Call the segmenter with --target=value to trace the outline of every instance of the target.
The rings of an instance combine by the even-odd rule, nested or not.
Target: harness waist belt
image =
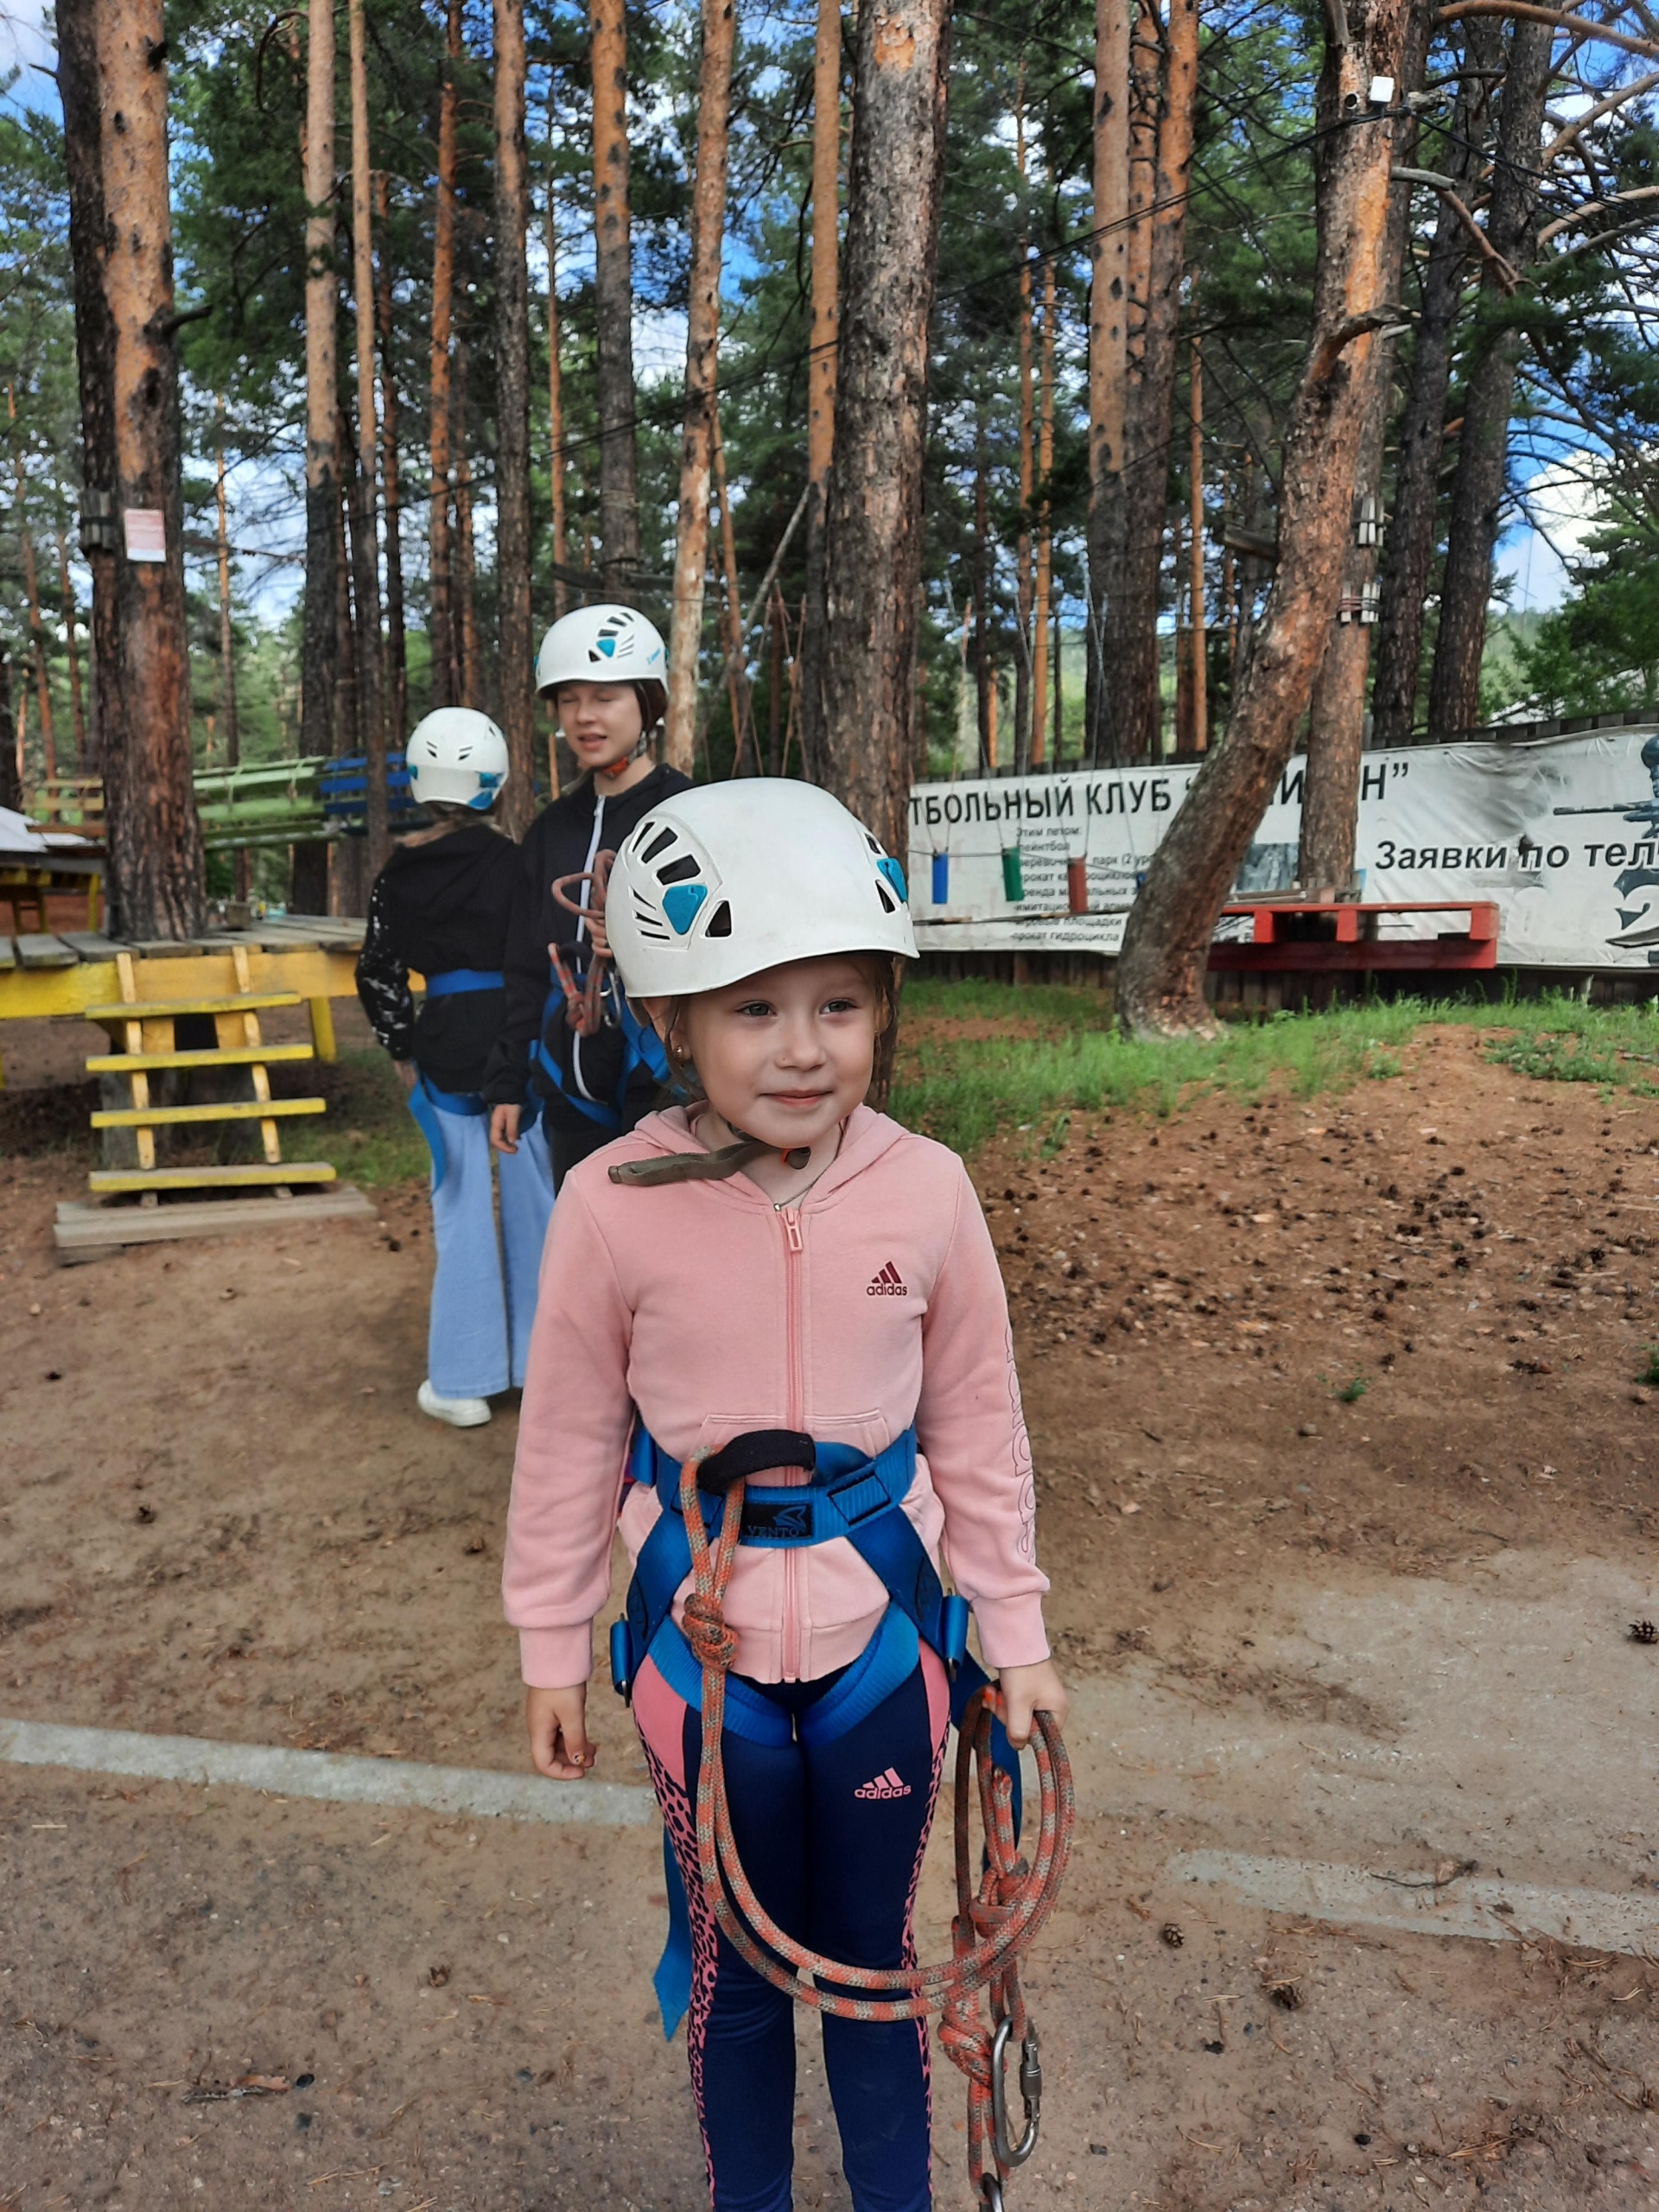
[[[504,972],[458,969],[428,976],[425,979],[425,993],[428,999],[505,988]]]
[[[867,1523],[899,1508],[915,1479],[917,1450],[914,1429],[910,1429],[873,1459],[854,1446],[817,1444],[811,1484],[787,1486],[746,1486],[741,1541],[768,1548],[810,1547],[850,1535]],[[681,1517],[680,1464],[641,1428],[637,1431],[629,1461],[629,1479],[654,1488],[664,1514]],[[722,1494],[730,1482],[721,1481],[720,1492],[699,1489],[706,1522],[713,1526],[723,1509]],[[765,1432],[769,1445],[775,1439],[779,1452],[766,1463],[772,1466],[794,1463],[786,1448],[795,1440],[787,1432]],[[708,1463],[722,1477],[721,1452]]]

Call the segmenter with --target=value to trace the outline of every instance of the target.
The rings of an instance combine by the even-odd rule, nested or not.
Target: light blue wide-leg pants
[[[438,1110],[428,1096],[416,1115],[434,1152],[432,1203],[435,1261],[429,1331],[428,1376],[435,1393],[446,1398],[488,1397],[522,1384],[535,1309],[540,1257],[553,1202],[551,1170],[540,1125],[523,1134],[517,1155],[499,1155],[499,1223],[486,1114]]]

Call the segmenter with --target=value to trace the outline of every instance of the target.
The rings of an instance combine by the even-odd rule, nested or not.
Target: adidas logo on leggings
[[[860,1800],[885,1800],[899,1798],[912,1794],[911,1785],[904,1782],[891,1766],[881,1774],[855,1789],[855,1797]]]

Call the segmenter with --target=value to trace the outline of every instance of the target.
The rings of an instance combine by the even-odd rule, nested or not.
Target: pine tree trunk
[[[669,764],[688,775],[692,772],[709,516],[709,490],[715,439],[715,400],[720,321],[720,290],[727,185],[729,99],[735,32],[734,0],[702,0],[697,143],[691,214],[691,247],[685,384],[665,733],[665,756]]]
[[[1189,437],[1188,607],[1189,709],[1187,742],[1193,753],[1207,751],[1209,731],[1204,528],[1202,358],[1196,338],[1190,346]]]
[[[1329,634],[1312,696],[1298,865],[1304,897],[1345,897],[1354,879],[1372,626],[1363,619],[1377,571],[1387,426],[1394,410],[1395,334],[1376,340],[1368,366],[1364,418],[1352,489],[1361,520],[1369,504],[1370,526],[1350,535],[1343,596],[1348,602],[1349,620],[1338,620]],[[1384,282],[1389,302],[1399,301],[1412,211],[1410,189],[1397,187],[1392,196],[1386,242]],[[1395,101],[1401,105],[1421,88],[1432,25],[1426,4],[1411,7]],[[1395,125],[1395,167],[1409,167],[1415,159],[1418,124],[1415,111],[1407,111]]]
[[[23,565],[31,658],[35,676],[42,744],[42,775],[48,785],[56,782],[57,767],[47,648],[39,593],[37,568],[33,537],[26,521],[26,474],[21,448],[16,442],[15,387],[8,384],[7,392],[13,443],[16,523]]]
[[[974,538],[973,543],[974,619],[973,655],[978,773],[992,774],[996,767],[994,708],[994,676],[991,653],[989,597],[990,573],[988,488],[985,406],[982,397],[976,402]]]
[[[468,397],[468,350],[464,339],[459,346],[451,395],[451,439],[454,459],[455,527],[452,575],[454,608],[455,696],[457,702],[476,709],[483,708],[484,696],[476,603],[476,564]]]
[[[625,595],[632,588],[640,552],[635,422],[636,396],[632,345],[632,313],[626,0],[591,0],[594,179],[596,375],[600,446],[600,510],[602,570],[607,594]]]
[[[24,805],[22,783],[13,734],[14,728],[11,694],[12,664],[6,650],[0,645],[0,808],[22,814]]]
[[[1491,261],[1483,262],[1481,321],[1465,400],[1452,504],[1429,702],[1429,729],[1447,738],[1478,725],[1481,718],[1480,686],[1495,550],[1506,484],[1510,420],[1522,335],[1503,323],[1503,288]],[[1554,26],[1521,18],[1511,33],[1502,90],[1486,232],[1491,248],[1514,268],[1523,272],[1535,258],[1541,132],[1551,69]]]
[[[1198,0],[1169,0],[1163,76],[1164,99],[1159,125],[1151,211],[1136,228],[1145,236],[1145,292],[1138,338],[1133,332],[1125,445],[1125,536],[1118,596],[1107,604],[1103,649],[1117,722],[1116,758],[1155,757],[1161,745],[1162,715],[1158,614],[1177,368],[1186,194],[1191,170],[1198,78]],[[1153,0],[1143,0],[1140,24],[1156,22]],[[1147,165],[1140,163],[1141,189]]]
[[[1118,1018],[1133,1034],[1215,1033],[1203,987],[1216,920],[1294,744],[1340,593],[1350,528],[1351,489],[1364,423],[1368,363],[1386,312],[1393,127],[1368,117],[1368,128],[1339,130],[1338,118],[1367,110],[1370,85],[1377,75],[1400,80],[1409,0],[1351,0],[1329,14],[1317,112],[1322,149],[1316,185],[1317,244],[1312,348],[1287,423],[1281,493],[1279,555],[1265,623],[1224,746],[1209,754],[1158,849],[1129,918],[1117,973]]]
[[[716,404],[713,425],[713,456],[715,493],[720,510],[720,536],[723,582],[721,632],[722,651],[734,728],[734,775],[743,773],[745,758],[753,744],[752,703],[747,672],[736,559],[734,530],[728,485],[723,442]]]
[[[105,283],[104,262],[107,230],[102,169],[102,109],[97,48],[98,16],[104,0],[59,0],[55,12],[59,89],[63,111],[82,451],[80,550],[92,572],[90,747],[83,758],[90,769],[100,769],[105,751],[124,744],[124,711],[121,696],[116,594],[116,549],[119,535],[114,511],[114,330]],[[0,750],[11,753],[8,735],[0,738]]]
[[[829,785],[896,855],[906,850],[915,643],[921,579],[923,461],[926,422],[927,340],[936,272],[949,78],[950,0],[894,0],[859,10],[835,442],[827,488],[824,634],[820,681]]]
[[[1021,238],[1018,350],[1020,385],[1019,467],[1022,512],[1016,547],[1016,590],[1020,644],[1015,661],[1014,757],[1019,772],[1028,770],[1033,754],[1032,658],[1034,570],[1032,515],[1035,487],[1035,447],[1036,428],[1035,356],[1030,240]],[[1023,67],[1019,75],[1015,104],[1016,169],[1023,189],[1027,172]]]
[[[566,476],[561,350],[562,327],[557,288],[558,246],[556,181],[552,159],[556,125],[553,103],[550,98],[545,224],[546,254],[549,275],[546,314],[549,370],[550,471],[552,547],[554,565],[553,606],[556,619],[562,618],[569,606],[569,586],[557,572],[569,563]]]
[[[365,755],[366,869],[371,880],[385,864],[391,849],[379,592],[377,510],[378,444],[376,397],[375,296],[372,213],[372,189],[364,10],[365,0],[348,0],[353,152],[353,319],[356,344],[357,420],[358,445],[353,531],[353,581],[359,721]]]
[[[528,232],[529,194],[525,112],[525,38],[523,0],[494,0],[496,511],[497,672],[501,726],[507,739],[511,769],[505,820],[514,836],[521,836],[535,815],[535,696],[532,682],[534,648],[531,588],[532,533],[530,486]]]
[[[1342,596],[1351,602],[1346,621],[1338,618],[1326,638],[1311,698],[1297,873],[1303,897],[1332,899],[1348,895],[1353,880],[1364,736],[1365,691],[1372,631],[1358,619],[1365,587],[1375,573],[1376,550],[1355,543],[1351,531],[1345,553]],[[1391,402],[1391,346],[1379,340],[1368,366],[1365,418],[1357,457],[1355,483],[1375,494],[1382,475],[1384,439]],[[1397,269],[1389,283],[1390,293],[1398,289]],[[1395,199],[1409,200],[1402,188]]]
[[[360,690],[358,680],[357,631],[353,615],[353,582],[357,564],[354,543],[357,534],[356,448],[349,408],[342,399],[337,426],[337,450],[341,459],[341,479],[336,508],[335,697],[334,757],[363,756],[365,749],[359,720]],[[330,913],[359,917],[366,912],[365,840],[349,836],[330,846]]]
[[[774,589],[767,613],[769,657],[768,677],[768,746],[766,773],[775,778],[782,773],[782,734],[785,687],[785,618],[781,594]]]
[[[1116,757],[1115,720],[1109,709],[1109,683],[1103,658],[1105,611],[1118,598],[1125,522],[1123,469],[1128,328],[1130,132],[1129,74],[1131,0],[1096,0],[1096,51],[1093,121],[1093,222],[1088,346],[1090,489],[1087,526],[1088,602],[1084,752],[1092,761]]]
[[[458,65],[461,53],[461,0],[448,0],[446,68],[440,103],[429,378],[431,488],[429,529],[429,591],[430,707],[436,709],[458,702],[454,681],[455,643],[451,583],[452,570],[450,462],[452,358],[456,206]]]
[[[224,403],[221,396],[216,406],[215,476],[215,545],[219,616],[219,680],[217,707],[226,736],[227,767],[234,771],[240,764],[240,749],[236,681],[233,613],[229,546],[226,461],[223,440]],[[245,899],[249,887],[248,848],[238,845],[232,853],[234,896]]]
[[[166,42],[162,0],[106,0],[99,15],[98,50],[108,131],[103,141],[104,199],[108,230],[105,280],[115,340],[113,391],[117,509],[125,529],[143,538],[139,513],[159,513],[164,558],[118,561],[116,581],[121,682],[126,709],[122,745],[105,750],[110,907],[118,929],[130,938],[181,938],[199,934],[202,918],[203,857],[192,778],[190,683],[186,632],[178,374],[173,330],[174,296],[168,158]]]
[[[88,753],[78,636],[76,598],[68,562],[67,534],[61,528],[56,533],[60,598],[65,626],[77,772],[89,772]]]
[[[839,302],[842,22],[839,0],[817,0],[815,50],[808,447],[809,457],[805,603],[797,669],[804,770],[811,781],[823,783],[830,773],[821,676],[825,619],[825,533],[827,482],[833,452],[840,320]]]
[[[340,461],[337,439],[335,227],[335,48],[333,0],[309,0],[304,167],[307,202],[305,303],[307,408],[305,599],[302,658],[302,751],[324,756],[334,751],[334,692]]]
[[[390,216],[390,188],[386,171],[375,173],[374,209],[383,245],[376,274],[376,318],[380,355],[381,414],[380,476],[384,498],[386,592],[385,717],[389,740],[401,747],[407,734],[407,654],[404,584],[402,557],[397,397],[394,371],[392,286],[390,253],[385,247]]]
[[[1470,244],[1464,221],[1443,197],[1424,273],[1407,396],[1398,427],[1393,509],[1383,556],[1372,710],[1375,741],[1381,747],[1406,744],[1414,728],[1421,668],[1424,626],[1436,540],[1446,407]],[[1503,41],[1502,23],[1496,18],[1473,18],[1465,26],[1465,69],[1450,130],[1435,161],[1467,204],[1483,162]]]
[[[1057,296],[1056,259],[1052,254],[1046,257],[1040,355],[1038,470],[1039,492],[1033,626],[1031,761],[1033,767],[1044,764],[1046,745],[1050,661],[1048,628],[1052,587],[1052,539],[1049,486],[1053,467]],[[1053,757],[1058,766],[1058,747]]]

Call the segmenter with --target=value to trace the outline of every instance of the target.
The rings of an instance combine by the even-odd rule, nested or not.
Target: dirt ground
[[[1487,1064],[1475,1034],[1425,1033],[1395,1076],[1311,1103],[1205,1102],[1172,1120],[1079,1117],[1052,1160],[1002,1141],[975,1164],[1007,1274],[1033,1443],[1057,1649],[1075,1685],[1077,1851],[1068,1891],[1027,1978],[1049,2083],[1041,2149],[1009,2186],[1009,2205],[1304,2212],[1372,2205],[1659,2205],[1659,1965],[1536,1936],[1516,1917],[1496,1942],[1433,1931],[1472,1876],[1613,1896],[1659,1891],[1658,1655],[1628,1633],[1659,1605],[1648,1345],[1658,1340],[1659,1103],[1535,1083]],[[664,2044],[650,1993],[662,1893],[654,1829],[530,1826],[0,1765],[0,2207],[368,2206],[460,2212],[601,2203],[674,2212],[704,2201],[682,2051]],[[14,1149],[0,1180],[0,1716],[518,1770],[518,1684],[496,1591],[515,1414],[459,1435],[418,1415],[429,1232],[416,1186],[383,1192],[379,1220],[58,1268],[48,1239],[54,1201],[79,1194],[80,1158],[33,1149],[27,1089],[73,1077],[73,1036],[14,1026],[6,1038]],[[1263,1908],[1193,1871],[1205,1851],[1340,1864],[1427,1898],[1410,1925],[1348,1925]],[[804,2034],[798,2204],[845,2208],[821,2069]],[[959,2080],[935,2064],[939,2204],[965,2206]],[[603,1777],[644,1781],[626,1716],[601,1698]],[[947,1853],[936,1844],[924,1891],[925,1950],[944,1942]],[[268,2090],[204,2101],[253,2076]]]

